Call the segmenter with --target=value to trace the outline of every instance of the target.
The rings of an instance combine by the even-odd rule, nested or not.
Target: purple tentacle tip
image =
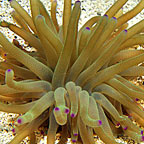
[[[133,117],[130,115],[127,117],[131,119]]]
[[[65,113],[68,114],[69,113],[69,109],[65,109]]]
[[[59,111],[60,109],[57,107],[54,108],[55,111]]]
[[[102,125],[102,121],[100,120],[98,120],[98,124],[99,126]]]
[[[127,126],[122,129],[126,130],[128,129],[128,126]]]
[[[116,20],[118,19],[115,17],[111,17]]]
[[[143,135],[143,129],[141,132],[141,135]]]
[[[7,72],[11,72],[11,69],[8,69]]]
[[[78,136],[78,133],[74,133],[74,136]]]
[[[88,30],[90,30],[90,28],[88,27],[85,28]]]
[[[75,116],[74,112],[73,114],[72,112],[71,117],[74,118]]]
[[[7,54],[4,54],[4,56],[7,56]]]
[[[79,3],[81,1],[77,0],[76,3]]]
[[[12,132],[15,133],[15,128],[14,129],[13,127]]]
[[[104,16],[107,17],[109,16],[105,14]]]
[[[44,131],[42,130],[39,132],[43,135],[44,135]]]
[[[20,124],[23,122],[21,121],[23,120],[19,119],[16,121]]]
[[[116,126],[120,126],[120,123],[117,123]]]
[[[137,98],[134,100],[138,101],[140,99]]]
[[[10,2],[13,0],[8,0]]]
[[[77,142],[75,141],[77,140],[72,140],[73,143]]]
[[[42,15],[38,15],[37,18],[42,18]]]
[[[126,28],[124,31],[127,33],[127,32]]]
[[[144,136],[141,137],[142,141],[144,141]]]

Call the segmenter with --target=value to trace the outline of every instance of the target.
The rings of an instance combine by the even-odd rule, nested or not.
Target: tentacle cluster
[[[85,144],[95,144],[93,135],[96,134],[107,144],[116,144],[115,137],[120,134],[126,134],[138,142],[144,141],[143,129],[134,124],[132,120],[136,120],[139,125],[144,126],[144,112],[142,107],[136,100],[144,100],[144,90],[138,87],[128,80],[144,74],[144,66],[139,64],[144,62],[144,50],[133,49],[132,46],[144,44],[144,34],[142,33],[144,29],[144,19],[127,30],[127,22],[141,11],[144,7],[144,0],[141,0],[135,8],[124,14],[121,8],[128,0],[119,0],[106,12],[104,16],[96,16],[88,20],[78,31],[78,26],[81,10],[80,6],[81,2],[76,0],[73,9],[71,6],[71,0],[64,0],[63,24],[59,27],[56,16],[56,10],[57,0],[51,0],[51,17],[40,0],[30,0],[31,16],[22,8],[16,0],[9,0],[10,4],[14,9],[12,16],[18,25],[13,24],[5,21],[0,22],[0,27],[6,27],[28,42],[28,44],[37,50],[33,52],[29,52],[21,46],[18,40],[14,39],[12,43],[0,32],[0,53],[3,60],[0,64],[0,111],[22,114],[16,119],[13,131],[17,134],[9,144],[19,144],[28,135],[32,144],[36,142],[34,131],[41,127],[47,126],[47,144],[51,144],[55,142],[55,137],[57,133],[61,133],[61,138],[59,144],[65,143],[70,136],[73,143],[78,142]]]

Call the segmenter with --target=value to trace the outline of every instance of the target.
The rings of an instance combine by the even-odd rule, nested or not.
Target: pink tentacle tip
[[[22,123],[22,119],[18,119],[17,121],[19,125],[20,124]]]
[[[74,112],[73,114],[72,112],[71,117],[74,118],[75,116]]]
[[[98,124],[99,126],[102,125],[102,121],[100,120],[98,120]]]
[[[74,136],[78,136],[78,133],[74,133]]]
[[[122,129],[126,130],[128,129],[128,126],[127,126]]]
[[[57,107],[54,108],[55,111],[59,111],[60,109]]]
[[[9,69],[8,68],[7,72],[11,72],[13,70]]]
[[[69,108],[65,109],[65,113],[68,114],[69,113],[69,109],[67,109]]]
[[[73,143],[77,142],[75,141],[77,140],[72,140]]]
[[[141,137],[142,141],[144,141],[144,136]]]

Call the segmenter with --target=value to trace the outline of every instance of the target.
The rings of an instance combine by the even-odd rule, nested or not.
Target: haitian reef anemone
[[[102,16],[95,16],[90,19],[78,30],[78,25],[81,12],[81,1],[76,1],[72,10],[71,0],[64,0],[63,21],[61,26],[57,25],[56,10],[57,0],[52,0],[51,5],[51,17],[40,0],[30,0],[31,16],[22,8],[16,0],[9,0],[11,7],[15,10],[11,13],[18,25],[5,21],[1,21],[0,26],[8,28],[27,42],[32,47],[36,50],[30,53],[22,47],[18,40],[15,39],[11,42],[0,32],[0,50],[3,60],[0,65],[0,111],[11,113],[16,113],[21,115],[15,120],[15,126],[13,130],[16,134],[10,144],[19,144],[25,137],[29,136],[31,143],[36,143],[36,138],[35,131],[40,127],[46,127],[47,133],[47,144],[54,144],[57,132],[61,134],[59,144],[64,144],[69,137],[73,143],[94,144],[94,134],[98,135],[105,144],[114,144],[119,143],[114,139],[119,135],[126,135],[138,142],[144,141],[143,129],[144,123],[144,112],[142,107],[136,100],[144,100],[144,90],[133,83],[129,79],[133,79],[144,74],[144,68],[143,64],[144,58],[144,49],[138,50],[132,46],[144,44],[144,19],[133,26],[129,28],[127,22],[138,14],[144,7],[144,0],[141,0],[137,6],[123,15],[121,7],[128,1],[126,0],[119,0]],[[135,119],[137,124],[133,123]]]

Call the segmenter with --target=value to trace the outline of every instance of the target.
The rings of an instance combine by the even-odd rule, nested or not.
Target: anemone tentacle
[[[136,120],[139,125],[144,127],[144,112],[142,106],[136,102],[144,99],[144,90],[132,83],[129,79],[134,79],[144,74],[144,68],[142,63],[144,62],[144,49],[138,50],[132,46],[144,44],[144,20],[127,29],[129,20],[139,13],[144,7],[144,0],[140,1],[135,8],[124,14],[122,7],[128,0],[119,0],[102,16],[94,16],[89,20],[79,29],[79,23],[81,11],[81,1],[76,1],[72,9],[71,0],[64,0],[64,8],[62,25],[59,25],[57,19],[57,10],[56,6],[59,1],[51,0],[51,17],[40,0],[30,0],[31,16],[24,10],[16,0],[9,0],[10,4],[14,9],[12,16],[16,21],[18,25],[10,23],[6,21],[0,21],[0,26],[4,28],[8,28],[27,42],[31,46],[35,48],[35,52],[30,52],[23,48],[23,47],[16,38],[11,43],[0,31],[0,54],[3,60],[0,64],[0,111],[22,114],[15,120],[15,125],[12,131],[17,134],[9,144],[19,144],[28,135],[31,143],[37,143],[35,132],[38,128],[46,129],[47,133],[42,134],[47,136],[47,144],[54,144],[56,134],[61,133],[59,144],[65,144],[70,137],[73,143],[95,144],[94,134],[98,135],[102,141],[108,144],[115,144],[119,143],[114,139],[120,134],[125,134],[137,142],[144,142],[143,129],[132,122]]]

